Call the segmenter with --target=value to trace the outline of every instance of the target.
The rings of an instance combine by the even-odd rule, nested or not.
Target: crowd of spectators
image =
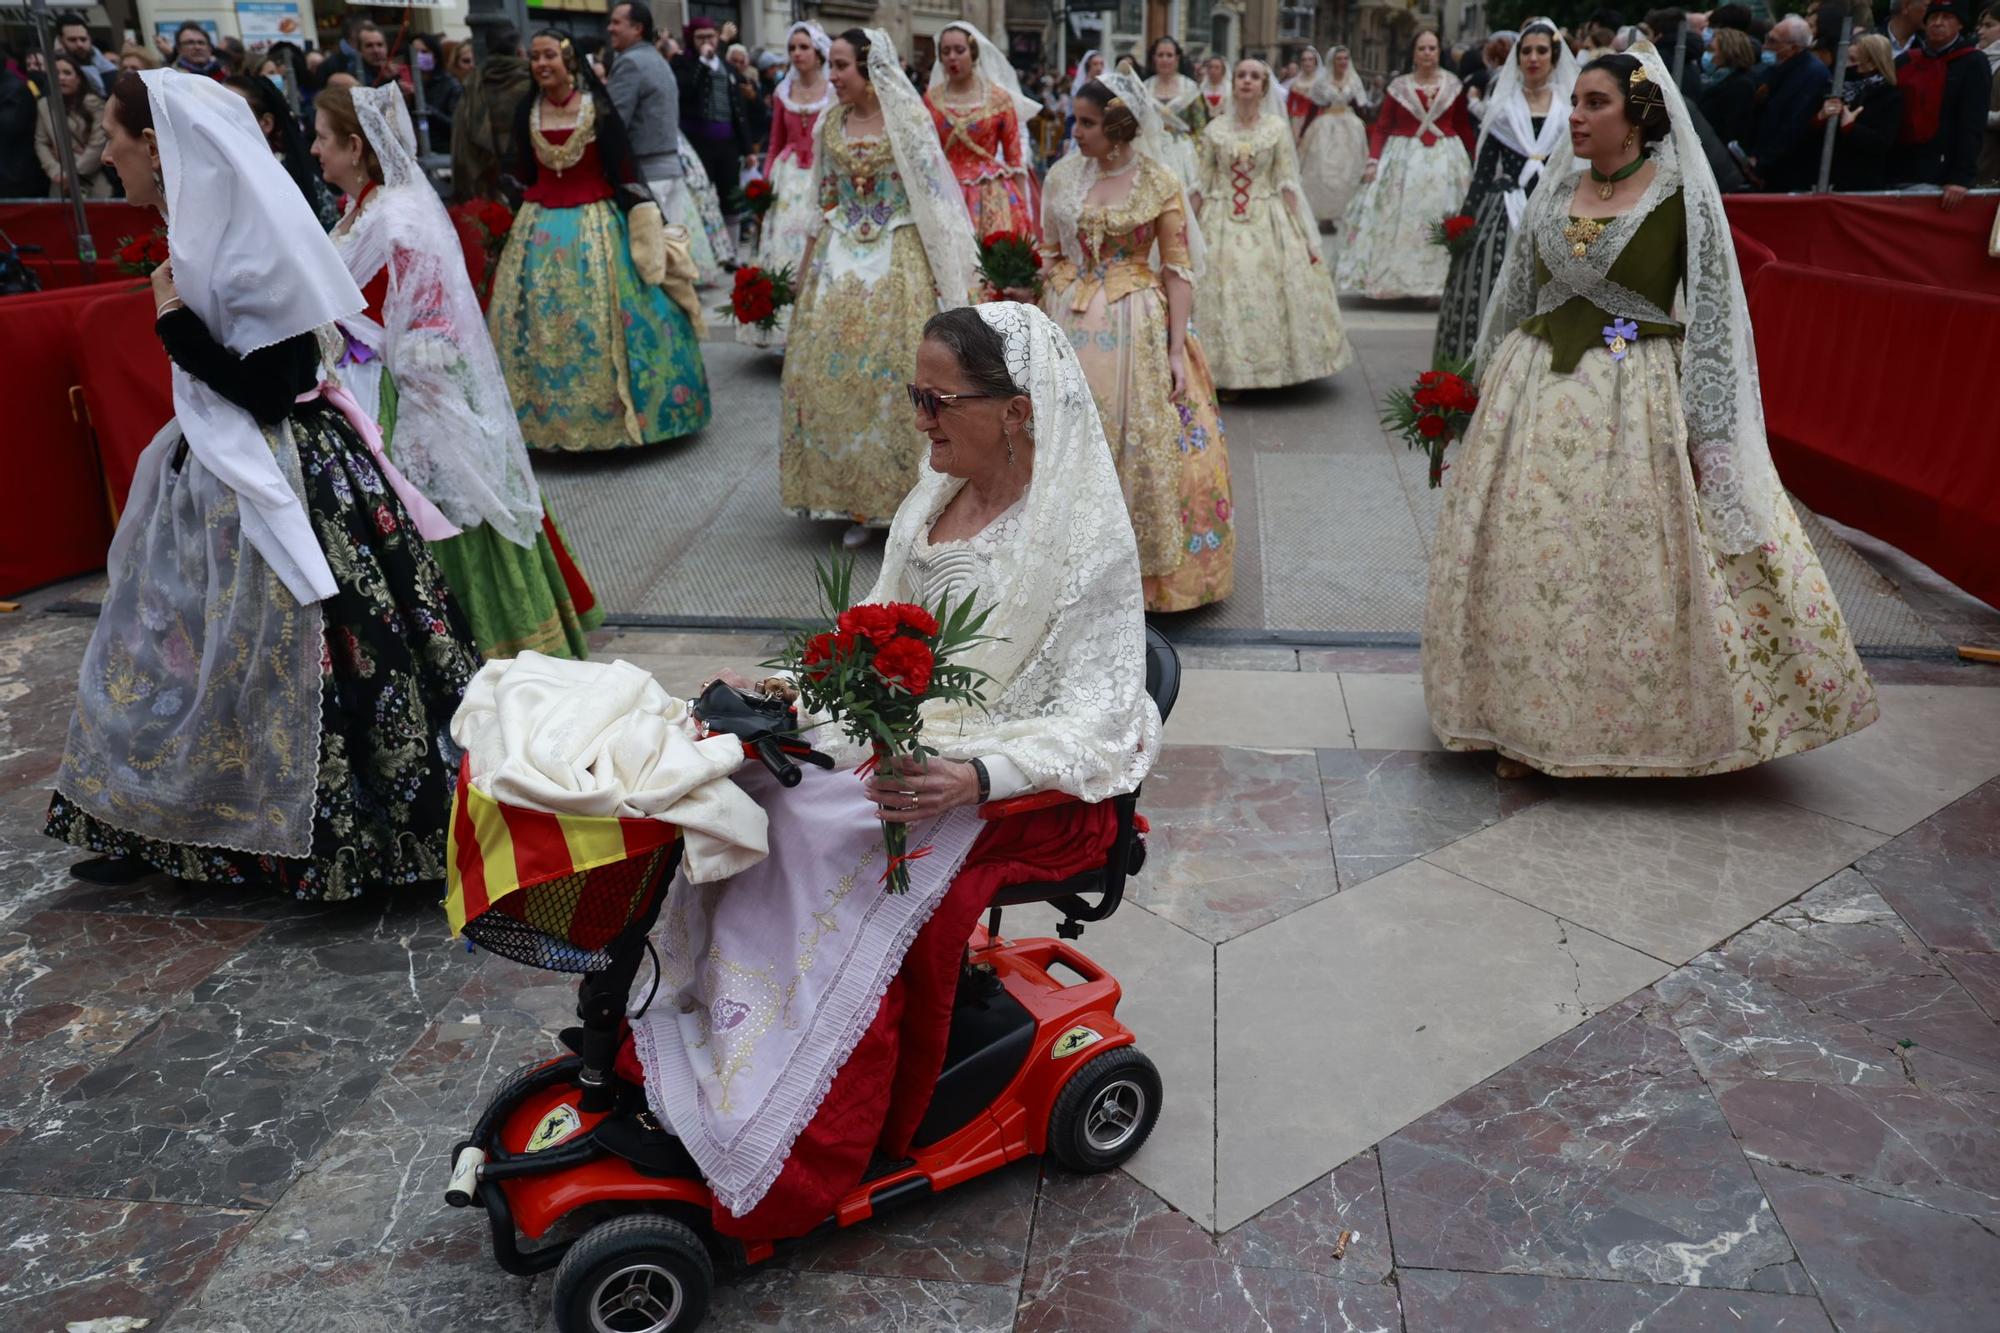
[[[1675,70],[1724,188],[1798,192],[1815,187],[1832,125],[1831,185],[1838,190],[1934,189],[1950,209],[1974,186],[2000,186],[2000,0],[1809,0],[1804,11],[1766,20],[1739,2],[1709,10],[1657,9],[1632,22],[1615,10],[1598,9],[1568,35],[1581,61],[1650,39]],[[452,192],[461,198],[504,197],[516,106],[532,87],[517,31],[495,28],[481,60],[470,42],[387,30],[365,17],[354,21],[328,50],[280,43],[256,53],[191,21],[148,45],[102,46],[80,14],[57,15],[52,72],[36,50],[0,51],[0,198],[62,193],[56,117],[65,119],[82,189],[90,197],[114,196],[122,187],[101,161],[103,92],[121,70],[167,66],[236,83],[258,105],[246,82],[264,79],[307,139],[314,95],[328,87],[395,84],[403,90],[433,152],[450,155]],[[733,212],[739,171],[759,169],[786,60],[779,51],[746,49],[733,26],[700,20],[678,34],[647,29],[678,83],[682,125]],[[1023,87],[1046,107],[1030,134],[1046,156],[1059,151],[1072,71],[1039,65],[1021,70]],[[1476,113],[1486,83],[1508,56],[1512,33],[1498,32],[1453,52]],[[578,36],[577,47],[603,71],[613,53],[601,38]],[[1853,24],[1844,62],[1837,58],[1842,17]],[[1287,60],[1278,72],[1287,82],[1297,69]],[[1982,4],[1976,16],[1958,5]]]

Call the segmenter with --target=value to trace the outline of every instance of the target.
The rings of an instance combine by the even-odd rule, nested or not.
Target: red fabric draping
[[[840,1198],[859,1183],[872,1156],[905,1157],[942,1070],[961,957],[974,925],[999,889],[1018,884],[1060,880],[1104,864],[1116,832],[1115,814],[1109,802],[1091,805],[1072,803],[990,823],[982,832],[941,904],[921,929],[859,1045],[839,1071],[817,1113],[799,1137],[776,1182],[756,1208],[739,1220],[716,1206],[713,1221],[718,1231],[745,1239],[776,1239],[804,1234],[826,1218]],[[629,1038],[619,1058],[628,1078],[638,1073]]]
[[[1750,299],[1770,441],[1784,484],[1811,509],[1888,541],[1989,603],[2000,604],[2000,433],[1984,381],[1965,377],[1966,367],[2000,367],[2000,297],[1821,271],[1781,261],[1764,267]]]
[[[1766,265],[1776,261],[1777,257],[1770,247],[1762,243],[1739,227],[1731,225],[1732,238],[1746,294],[1754,291],[1758,275]]]
[[[139,454],[173,415],[170,365],[163,347],[153,332],[154,305],[150,287],[143,286],[99,297],[81,306],[77,326],[81,345],[90,350],[82,371],[82,385],[106,486],[116,511],[122,513]]]
[[[2000,197],[1976,194],[1951,213],[1941,209],[1936,195],[1726,195],[1731,226],[1769,248],[1784,263],[1914,284],[2000,296],[2000,259],[1988,258],[1986,251]]]
[[[0,203],[0,230],[15,246],[40,245],[42,254],[23,257],[47,289],[79,285],[82,280],[68,202],[55,200]],[[118,273],[113,261],[120,239],[143,235],[162,223],[161,215],[154,209],[137,207],[121,200],[86,202],[86,222],[99,257],[94,276],[97,282],[130,281],[130,276]]]
[[[8,485],[0,488],[0,593],[18,592],[101,567],[111,532],[110,514],[80,396],[71,394],[82,378],[82,343],[77,331],[80,307],[102,295],[92,289],[68,289],[0,299],[0,346],[8,350],[0,360],[0,401],[7,404],[4,454]]]

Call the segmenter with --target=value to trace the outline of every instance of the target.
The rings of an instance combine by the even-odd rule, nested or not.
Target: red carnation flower
[[[880,648],[875,657],[874,668],[884,681],[913,695],[922,695],[928,688],[935,660],[930,648],[916,638],[900,637]]]
[[[1435,439],[1447,433],[1448,424],[1444,417],[1433,413],[1426,413],[1418,418],[1416,424],[1419,433],[1427,439]]]
[[[891,607],[877,604],[863,604],[842,612],[837,621],[838,629],[859,638],[864,637],[879,648],[887,644],[896,636],[899,626],[898,616]]]
[[[832,664],[851,655],[854,646],[852,636],[847,634],[821,633],[808,641],[803,651],[802,662],[810,676],[815,680],[822,679],[828,674]]]
[[[1444,230],[1448,240],[1456,241],[1462,237],[1476,225],[1475,220],[1472,216],[1460,214],[1446,219],[1444,223]]]
[[[923,607],[915,604],[899,602],[889,604],[888,609],[892,612],[901,628],[927,638],[937,635],[940,627],[934,616]]]

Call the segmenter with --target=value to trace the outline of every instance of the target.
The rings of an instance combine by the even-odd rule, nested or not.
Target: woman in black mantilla
[[[456,531],[379,456],[371,424],[338,388],[322,383],[322,329],[361,310],[363,298],[239,96],[210,79],[169,71],[122,75],[111,97],[107,154],[133,200],[166,213],[171,260],[153,274],[158,333],[172,361],[175,417],[143,452],[107,563],[110,585],[79,676],[77,703],[47,822],[49,835],[102,854],[74,868],[80,878],[116,884],[161,871],[184,880],[273,888],[303,899],[346,899],[370,890],[441,882],[457,757],[448,724],[478,663],[468,632],[424,537]]]
[[[1483,312],[1504,263],[1509,241],[1547,162],[1566,138],[1570,96],[1578,65],[1550,19],[1531,19],[1523,28],[1483,105],[1483,124],[1470,183],[1459,213],[1476,218],[1473,232],[1452,257],[1437,322],[1432,365],[1471,360],[1478,340]]]

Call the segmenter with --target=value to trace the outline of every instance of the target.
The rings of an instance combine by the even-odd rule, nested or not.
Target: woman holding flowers
[[[847,521],[846,545],[859,547],[873,529],[885,528],[914,481],[925,438],[908,420],[904,390],[924,322],[937,310],[966,304],[977,279],[977,253],[962,194],[934,132],[930,115],[900,68],[893,46],[880,30],[850,29],[831,41],[828,73],[838,102],[818,120],[813,189],[822,213],[803,259],[782,381],[780,478],[782,506],[799,516]]]
[[[494,279],[488,322],[528,448],[554,453],[621,449],[685,436],[707,424],[711,400],[692,318],[657,285],[644,280],[634,262],[627,214],[660,227],[657,206],[636,178],[623,127],[605,89],[562,32],[544,29],[529,42],[529,67],[537,91],[522,100],[516,116],[517,176],[527,187]]]
[[[1027,126],[1041,108],[1021,91],[1018,76],[1002,52],[971,23],[955,20],[942,29],[924,103],[932,116],[941,145],[964,194],[965,204],[976,236],[1005,231],[1036,237],[1039,223],[1039,199]]]
[[[825,68],[832,42],[818,24],[806,20],[792,25],[786,40],[791,69],[774,91],[772,125],[765,175],[776,198],[761,223],[756,266],[772,273],[789,266],[797,279],[809,239],[821,215],[813,183],[815,130],[821,114],[834,102]],[[777,325],[766,332],[752,323],[738,323],[738,339],[756,346],[783,348],[786,344],[790,309],[777,312]]]
[[[1388,87],[1379,116],[1369,125],[1369,161],[1364,169],[1362,189],[1347,213],[1346,241],[1338,264],[1338,287],[1373,299],[1436,298],[1442,293],[1449,264],[1448,251],[1431,243],[1431,231],[1441,218],[1454,214],[1469,182],[1472,123],[1458,78],[1439,64],[1440,42],[1434,29],[1422,28],[1414,40],[1411,73],[1397,77]]]
[[[1510,238],[1547,163],[1566,136],[1569,99],[1577,74],[1576,62],[1551,19],[1532,19],[1524,26],[1483,105],[1483,121],[1470,185],[1457,214],[1473,219],[1472,237],[1453,247],[1433,349],[1433,365],[1468,361],[1475,349],[1484,307],[1500,272]]]
[[[1819,563],[1776,476],[1766,443],[1751,332],[1723,201],[1679,94],[1651,46],[1593,60],[1576,80],[1568,146],[1559,149],[1510,249],[1480,351],[1482,389],[1435,531],[1423,636],[1423,677],[1432,726],[1448,749],[1499,751],[1503,776],[1534,769],[1560,776],[1682,776],[1731,771],[1818,746],[1873,722],[1878,704]]]
[[[1292,133],[1270,68],[1258,59],[1244,59],[1235,67],[1231,113],[1211,121],[1202,135],[1199,191],[1193,202],[1211,259],[1196,287],[1196,325],[1202,330],[1215,383],[1226,390],[1275,387],[1309,381],[1339,372],[1353,359],[1328,271],[1321,258],[1317,223],[1303,192]]]
[[[314,152],[328,178],[350,202],[331,239],[368,303],[366,311],[341,323],[348,344],[338,376],[375,417],[396,465],[461,531],[431,546],[471,623],[474,639],[485,657],[511,657],[529,649],[556,656],[587,657],[586,633],[603,619],[586,581],[546,516],[514,409],[467,272],[457,232],[417,162],[415,137],[398,89],[325,89],[316,100]]]
[[[1049,173],[1044,196],[1046,251],[1050,268],[1042,307],[1069,335],[1092,389],[1138,542],[1147,611],[1182,611],[1220,600],[1232,591],[1235,538],[1226,443],[1202,345],[1188,328],[1195,284],[1204,272],[1206,250],[1177,175],[1153,154],[1164,146],[1159,113],[1146,90],[1127,74],[1113,74],[1083,85],[1075,100],[1077,153],[1058,162]]]
[[[865,639],[870,696],[927,694],[940,661],[983,673],[982,698],[934,691],[918,705],[929,761],[900,760],[860,774],[849,746],[836,773],[806,768],[801,785],[784,793],[758,770],[737,776],[768,812],[770,856],[726,881],[671,886],[660,933],[661,994],[632,1027],[650,1108],[691,1153],[717,1197],[712,1221],[723,1234],[780,1238],[812,1229],[877,1155],[904,1156],[937,1083],[966,937],[996,891],[1010,884],[1059,878],[1103,863],[1115,826],[1108,798],[1135,790],[1158,755],[1160,716],[1145,692],[1145,631],[1136,546],[1095,408],[1067,335],[1032,306],[1000,302],[944,312],[930,321],[914,357],[908,398],[930,447],[890,531],[878,585],[795,664],[802,675],[837,673]],[[1065,792],[1081,801],[987,823],[977,811],[984,801],[1034,792]],[[907,891],[891,892],[884,880],[884,822],[907,830]],[[940,625],[967,599],[986,617],[975,642]]]

